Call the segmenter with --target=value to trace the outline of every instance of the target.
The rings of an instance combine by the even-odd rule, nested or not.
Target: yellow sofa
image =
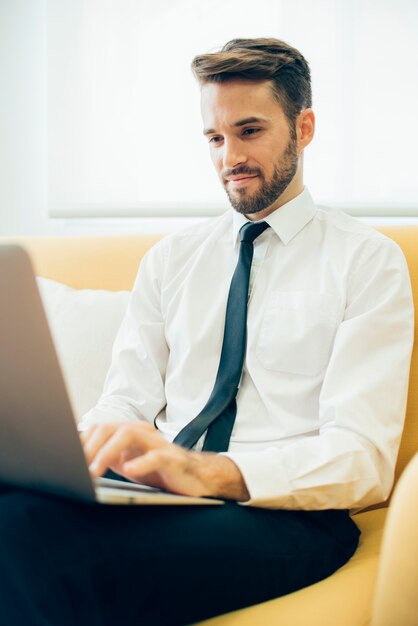
[[[408,573],[414,557],[418,564],[416,520],[418,513],[418,457],[405,475],[399,497],[395,496],[393,510],[391,505],[356,514],[355,520],[362,531],[360,546],[353,558],[343,567],[326,580],[281,598],[202,622],[200,626],[267,626],[275,624],[283,626],[357,626],[369,624],[376,626],[411,626],[418,623],[418,596]],[[135,277],[138,265],[145,251],[158,240],[159,236],[136,235],[108,237],[25,238],[14,241],[22,244],[30,253],[37,274],[69,285],[77,289],[129,290]],[[396,482],[418,449],[418,387],[417,383],[418,369],[417,351],[413,352],[406,422],[396,469]],[[414,293],[418,294],[418,226],[407,225],[379,228],[386,234],[399,243],[407,257]],[[385,539],[382,554],[382,536],[386,524]]]

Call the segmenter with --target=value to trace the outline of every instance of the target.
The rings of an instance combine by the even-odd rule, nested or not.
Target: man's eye
[[[209,143],[213,143],[214,144],[219,143],[222,139],[222,137],[218,136],[213,136],[209,139]]]
[[[257,133],[261,130],[260,128],[256,128],[250,127],[251,128],[246,128],[243,132],[244,135],[252,135]]]

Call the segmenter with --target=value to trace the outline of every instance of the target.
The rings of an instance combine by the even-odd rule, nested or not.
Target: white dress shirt
[[[313,509],[362,507],[386,498],[390,491],[405,412],[410,357],[413,339],[413,306],[408,272],[401,249],[391,240],[366,225],[342,213],[315,206],[307,189],[266,218],[270,227],[255,241],[248,312],[248,335],[246,357],[237,399],[237,414],[228,452],[243,474],[251,499],[247,504],[269,508]],[[219,363],[228,290],[238,255],[240,227],[248,220],[231,209],[225,214],[163,239],[143,258],[132,293],[128,309],[114,345],[112,362],[99,403],[84,417],[84,426],[99,421],[138,419],[156,423],[163,436],[170,440],[201,411],[212,391]]]

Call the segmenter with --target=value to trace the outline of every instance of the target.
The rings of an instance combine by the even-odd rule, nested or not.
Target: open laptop
[[[98,479],[93,482],[89,472],[79,436],[75,419],[28,254],[20,246],[3,244],[0,248],[0,483],[42,491],[78,500],[123,504],[203,504],[207,505],[222,504],[223,500],[176,495],[142,485],[106,479]]]

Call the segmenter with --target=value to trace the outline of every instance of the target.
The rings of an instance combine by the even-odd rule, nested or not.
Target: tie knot
[[[270,226],[267,222],[262,221],[257,223],[248,222],[241,227],[240,232],[240,241],[243,242],[251,243],[263,232]]]

